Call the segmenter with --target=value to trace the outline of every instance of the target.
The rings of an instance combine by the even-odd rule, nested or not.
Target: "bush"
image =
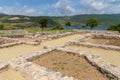
[[[71,26],[71,21],[70,23],[69,21],[64,24],[67,26]]]
[[[3,24],[0,24],[0,30],[3,30],[4,26]]]
[[[120,32],[120,24],[116,24],[118,25],[111,25],[107,28],[109,29],[107,30],[118,31]]]
[[[62,26],[58,25],[56,26],[55,26],[51,29],[54,30],[63,30],[64,28]]]

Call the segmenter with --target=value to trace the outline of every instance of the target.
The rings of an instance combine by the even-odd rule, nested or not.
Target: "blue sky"
[[[5,13],[10,14],[21,15],[38,16],[62,16],[66,15],[70,16],[68,15],[84,14],[111,14],[120,13],[120,0],[0,0],[0,13]]]

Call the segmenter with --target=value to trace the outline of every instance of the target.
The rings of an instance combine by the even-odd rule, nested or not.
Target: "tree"
[[[39,20],[39,24],[41,25],[42,31],[46,26],[47,28],[48,20],[47,18],[42,18]]]
[[[98,25],[98,20],[96,19],[91,18],[93,19],[88,19],[86,24],[88,27],[89,25],[91,30]]]
[[[69,21],[64,24],[67,26],[71,26],[71,22]]]
[[[0,30],[3,30],[4,26],[3,24],[0,24]]]
[[[120,32],[120,24],[116,24],[118,25],[111,25],[107,28],[109,29],[107,30],[118,31]]]

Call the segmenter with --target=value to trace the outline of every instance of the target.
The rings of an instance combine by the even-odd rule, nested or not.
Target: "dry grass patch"
[[[56,71],[61,72],[61,73],[69,76],[74,77],[80,80],[113,80],[111,79],[110,79],[103,74],[98,70],[90,64],[88,62],[85,57],[75,54],[62,52],[58,51],[54,51],[52,52],[51,52],[48,54],[41,55],[39,58],[33,60],[33,62],[42,66],[44,66],[54,71]]]

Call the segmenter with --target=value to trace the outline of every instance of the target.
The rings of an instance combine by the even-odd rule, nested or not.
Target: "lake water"
[[[89,26],[85,27],[77,26],[65,26],[64,29],[67,30],[72,30],[76,29],[85,30],[90,30],[90,27]],[[106,26],[96,26],[98,27],[94,27],[93,30],[107,30],[108,27]]]

